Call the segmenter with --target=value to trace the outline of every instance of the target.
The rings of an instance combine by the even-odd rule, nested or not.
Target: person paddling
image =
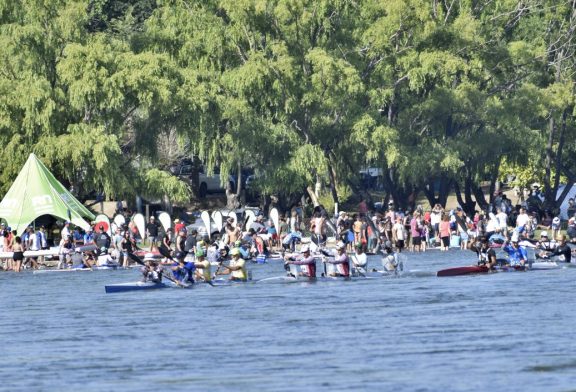
[[[481,237],[480,241],[471,246],[470,250],[476,252],[478,259],[478,265],[483,265],[489,268],[489,270],[493,269],[497,264],[496,254],[494,249],[490,248],[489,243],[486,237]]]
[[[527,260],[527,253],[525,248],[519,246],[518,240],[518,236],[513,236],[511,243],[505,242],[505,247],[504,245],[503,250],[508,254],[510,262],[510,266],[515,267],[522,267],[526,264]]]
[[[320,250],[324,255],[330,257],[322,262],[334,265],[335,268],[331,271],[327,272],[328,276],[335,277],[343,277],[347,278],[350,277],[350,270],[349,261],[348,257],[346,253],[346,245],[341,241],[336,244],[336,253],[334,254],[329,252],[325,250]]]
[[[358,243],[355,245],[356,253],[352,255],[351,259],[352,263],[352,272],[357,274],[364,275],[368,269],[366,269],[367,263],[367,256],[364,251],[364,247],[362,243]]]
[[[205,282],[211,282],[211,263],[206,259],[204,251],[202,249],[198,249],[195,253],[195,259],[194,264],[196,268],[195,275],[196,279],[199,279]]]
[[[552,251],[545,255],[541,255],[545,258],[556,256],[556,259],[561,262],[571,263],[572,251],[570,247],[567,243],[567,239],[565,235],[557,236],[557,245]]]
[[[185,262],[184,257],[177,257],[177,261],[172,268],[172,273],[176,282],[180,285],[186,285],[193,284],[194,282],[195,264],[191,262]]]
[[[231,259],[229,266],[222,266],[223,270],[222,272],[218,272],[219,275],[223,275],[230,274],[230,280],[235,281],[239,281],[244,282],[248,280],[248,276],[245,261],[241,256],[239,249],[233,248],[230,252]]]
[[[150,281],[154,283],[161,283],[162,281],[163,270],[161,265],[157,264],[152,258],[153,256],[148,253],[145,257],[145,265],[142,269],[143,278],[143,282]]]
[[[390,272],[395,272],[402,269],[399,266],[398,255],[393,250],[391,241],[386,241],[384,244],[383,256],[382,261],[382,265],[385,271]]]
[[[310,279],[316,279],[316,265],[315,258],[311,254],[309,246],[303,246],[300,251],[300,255],[294,254],[290,255],[286,255],[284,259],[285,261],[284,265],[289,269],[289,266],[292,265],[301,266],[301,275]]]

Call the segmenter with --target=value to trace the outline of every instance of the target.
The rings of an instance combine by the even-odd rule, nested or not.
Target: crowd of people
[[[287,265],[300,265],[304,276],[315,277],[316,271],[311,262],[310,247],[304,246],[298,254],[295,249],[306,231],[311,235],[312,245],[326,255],[335,268],[326,268],[336,275],[345,277],[351,273],[343,265],[352,265],[354,270],[363,271],[366,265],[366,253],[381,250],[385,258],[395,259],[397,254],[405,251],[420,252],[436,247],[445,252],[452,247],[476,251],[484,262],[492,258],[481,250],[502,247],[515,260],[524,263],[526,257],[521,252],[527,245],[536,248],[540,257],[559,257],[570,262],[571,252],[567,242],[576,239],[576,205],[573,199],[569,200],[567,236],[561,235],[560,217],[541,216],[535,211],[528,211],[528,205],[513,205],[504,194],[497,194],[487,210],[468,215],[460,207],[446,211],[439,203],[428,209],[418,206],[412,211],[399,211],[391,201],[386,210],[373,213],[364,199],[355,213],[340,212],[332,221],[323,207],[316,207],[307,226],[303,220],[302,208],[294,208],[279,217],[277,224],[259,212],[247,228],[244,222],[228,218],[220,229],[209,234],[203,225],[193,228],[183,219],[176,218],[173,225],[165,230],[153,214],[146,223],[144,233],[140,232],[130,211],[123,211],[126,224],[120,225],[109,236],[107,227],[95,222],[85,231],[77,227],[71,228],[68,221],[62,225],[58,247],[59,268],[87,268],[113,266],[129,267],[134,261],[134,253],[146,247],[149,253],[159,252],[165,261],[173,263],[174,276],[179,280],[201,279],[209,281],[212,276],[210,264],[230,262],[228,266],[220,268],[215,272],[229,274],[236,279],[247,279],[243,262],[264,258],[272,252],[281,252]],[[5,260],[3,270],[21,271],[23,267],[37,269],[44,261],[42,255],[24,257],[25,252],[50,249],[46,231],[43,226],[29,227],[21,237],[3,224],[0,228],[0,244],[3,252],[13,252],[13,257]],[[328,235],[338,238],[335,253],[325,248]],[[534,239],[536,229],[544,229],[540,239]],[[191,270],[191,259],[196,265],[191,272],[185,272]],[[152,268],[144,274],[151,275]],[[393,261],[388,268],[395,268]],[[145,263],[153,262],[151,257]]]

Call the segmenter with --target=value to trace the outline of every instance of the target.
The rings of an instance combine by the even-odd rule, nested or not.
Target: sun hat
[[[548,237],[548,235],[547,231],[542,231],[540,234],[541,237]]]
[[[233,248],[230,253],[232,256],[239,255],[240,255],[240,250],[237,248]]]
[[[310,252],[310,250],[309,246],[306,245],[302,247],[300,251],[300,253],[303,253]]]
[[[343,249],[345,248],[345,244],[341,241],[339,241],[336,245],[336,249]]]

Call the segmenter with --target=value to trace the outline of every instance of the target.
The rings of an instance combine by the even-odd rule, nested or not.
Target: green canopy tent
[[[6,220],[8,225],[19,234],[23,233],[26,227],[37,218],[43,215],[49,215],[66,220],[84,229],[88,229],[91,225],[82,218],[92,220],[96,217],[64,187],[32,152],[14,182],[0,204],[0,216]]]

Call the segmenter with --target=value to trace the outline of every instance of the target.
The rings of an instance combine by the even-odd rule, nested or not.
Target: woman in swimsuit
[[[13,255],[13,259],[15,264],[14,267],[14,271],[16,272],[20,272],[22,267],[22,263],[24,259],[23,253],[24,251],[21,238],[17,236],[12,247]]]

